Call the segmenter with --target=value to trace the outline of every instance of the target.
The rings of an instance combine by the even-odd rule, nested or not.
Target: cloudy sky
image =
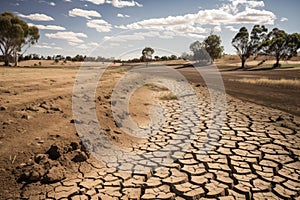
[[[0,0],[0,12],[11,11],[30,24],[38,27],[41,35],[39,42],[28,51],[28,53],[36,53],[44,56],[57,54],[70,55],[82,54],[90,56],[99,56],[121,58],[140,57],[142,48],[149,46],[155,49],[158,56],[174,54],[179,56],[184,52],[189,52],[189,44],[197,40],[201,41],[212,32],[220,36],[226,53],[235,53],[230,41],[241,26],[245,26],[250,30],[254,24],[264,24],[270,29],[277,27],[283,29],[287,32],[300,32],[299,12],[300,0]]]

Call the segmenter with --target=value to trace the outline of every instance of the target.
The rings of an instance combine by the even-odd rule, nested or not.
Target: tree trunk
[[[280,58],[279,56],[276,56],[276,63],[275,63],[273,68],[279,68],[280,66],[280,62],[279,64]]]
[[[8,55],[4,55],[4,66],[9,66],[9,56]]]
[[[244,71],[245,69],[245,64],[246,60],[247,59],[243,58],[241,59],[242,63],[242,66],[241,67]]]
[[[17,67],[18,65],[18,56],[17,52],[14,52],[14,66]]]

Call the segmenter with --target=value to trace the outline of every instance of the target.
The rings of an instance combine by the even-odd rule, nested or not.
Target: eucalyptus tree
[[[258,53],[259,50],[260,52],[262,41],[266,38],[267,28],[264,27],[266,26],[255,25],[254,26],[250,34],[249,33],[246,27],[242,27],[232,40],[232,44],[235,49],[236,49],[237,53],[241,60],[241,68],[245,70],[245,63],[248,58],[253,55]]]
[[[142,51],[143,58],[146,60],[151,60],[152,58],[153,53],[155,52],[153,48],[149,47],[145,47]]]
[[[220,36],[213,34],[209,35],[203,42],[204,49],[205,49],[209,55],[211,59],[212,64],[214,60],[221,57],[225,47],[221,46],[221,41]]]
[[[36,43],[40,37],[38,28],[34,26],[30,26],[24,21],[18,17],[9,12],[5,12],[1,14],[0,15],[0,49],[3,55],[4,59],[4,65],[7,66],[9,65],[9,59],[14,53],[15,59],[15,65],[17,65],[17,52],[21,52],[22,48],[26,47],[25,51],[32,45]]]
[[[277,28],[275,28],[270,32],[269,32],[265,40],[263,41],[262,46],[263,51],[267,54],[275,57],[276,59],[276,63],[274,64],[274,68],[276,68],[280,67],[280,63],[279,63],[281,59],[288,59],[295,55],[297,55],[297,52],[300,47],[300,34],[298,33],[289,34],[284,31]]]
[[[209,55],[205,49],[203,43],[199,42],[200,41],[196,41],[191,44],[190,45],[190,49],[193,53],[193,59],[199,62],[205,60],[210,60],[210,56]]]

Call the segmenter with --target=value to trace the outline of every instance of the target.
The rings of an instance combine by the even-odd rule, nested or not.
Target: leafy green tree
[[[143,61],[147,61],[147,62],[152,59],[152,56],[154,52],[155,52],[153,48],[149,47],[145,47],[142,51],[142,59]]]
[[[209,56],[202,43],[198,41],[193,42],[190,46],[190,50],[193,52],[193,58],[199,62],[203,60],[208,60],[210,59]]]
[[[240,58],[242,63],[241,68],[245,70],[245,63],[248,58],[252,55],[256,54],[261,48],[262,41],[263,41],[266,36],[267,28],[264,27],[266,26],[254,25],[250,35],[246,27],[242,27],[232,40],[232,44],[235,49],[237,50],[237,53]]]
[[[283,30],[277,29],[279,28],[275,28],[270,32],[269,32],[266,38],[263,42],[262,47],[263,51],[267,54],[275,57],[276,59],[276,63],[274,64],[274,68],[276,68],[280,67],[280,63],[279,63],[281,59],[288,59],[297,54],[297,52],[300,47],[300,34],[298,33],[288,34]]]
[[[26,22],[9,12],[5,12],[1,14],[0,15],[0,49],[4,57],[5,66],[9,66],[9,59],[12,54],[15,54],[15,61],[17,61],[17,52],[21,51],[23,47],[27,46],[27,48],[26,49],[37,42],[39,38],[40,37],[38,28],[34,26],[29,26]],[[15,65],[17,65],[17,62],[15,62]]]
[[[221,57],[225,47],[221,46],[221,41],[220,36],[219,36],[212,34],[211,34],[203,41],[203,45],[208,54],[210,55],[211,60],[212,64],[214,60]]]

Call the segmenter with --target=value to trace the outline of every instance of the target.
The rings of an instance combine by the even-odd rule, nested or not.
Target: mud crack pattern
[[[26,185],[22,195],[30,199],[90,199],[95,200],[101,199],[105,200],[116,199],[174,199],[178,200],[187,199],[300,199],[300,145],[299,124],[294,117],[280,111],[241,101],[227,96],[227,107],[226,116],[223,126],[216,124],[215,119],[218,114],[211,116],[211,108],[208,91],[203,87],[196,87],[197,95],[201,96],[202,101],[198,105],[201,112],[201,117],[194,115],[194,119],[190,120],[178,118],[182,111],[179,102],[175,100],[167,101],[162,103],[166,117],[163,128],[155,134],[148,138],[147,142],[134,146],[131,150],[140,154],[151,153],[159,159],[159,155],[154,155],[157,150],[168,144],[176,145],[181,143],[180,138],[176,133],[183,130],[190,131],[192,127],[196,129],[189,148],[173,162],[144,173],[133,173],[118,171],[114,168],[105,167],[94,162],[90,162],[88,173],[81,172],[80,167],[77,177],[52,184],[46,195],[26,196]],[[135,167],[128,163],[128,168]]]

